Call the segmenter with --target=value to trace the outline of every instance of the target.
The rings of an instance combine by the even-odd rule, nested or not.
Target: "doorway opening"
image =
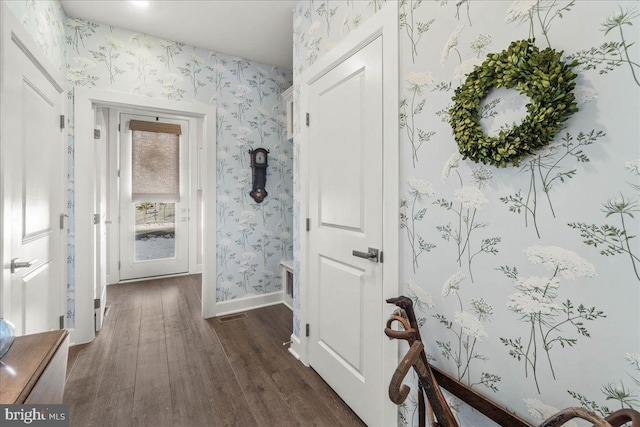
[[[92,341],[101,326],[93,324],[99,307],[102,314],[106,305],[106,292],[100,284],[101,269],[106,268],[106,283],[119,283],[127,277],[121,274],[124,259],[121,255],[122,238],[121,224],[128,223],[130,228],[128,235],[131,262],[150,267],[153,260],[162,265],[181,259],[187,259],[179,269],[136,273],[138,278],[183,274],[202,274],[201,296],[203,317],[211,317],[215,309],[215,293],[216,179],[215,170],[216,136],[215,107],[209,105],[149,98],[136,95],[86,88],[76,88],[74,107],[75,125],[75,175],[95,178],[75,180],[75,293],[74,297],[75,323],[71,331],[71,341],[77,344]],[[160,134],[178,135],[176,172],[180,176],[167,186],[171,191],[163,191],[144,189],[134,191],[132,162],[134,161],[131,145],[133,131],[150,132],[146,129],[131,129],[132,120],[167,126]],[[167,239],[161,249],[165,251],[152,259],[143,259],[148,252],[156,249],[145,248],[144,244],[154,239]],[[121,209],[121,201],[125,192],[120,182],[129,173],[129,209],[125,215]],[[108,245],[104,251],[107,260],[102,261],[96,254],[101,240],[99,227],[104,228]],[[123,134],[129,139],[129,166],[126,172],[123,168]],[[101,188],[105,188],[106,198],[104,216],[96,201]],[[100,156],[107,162],[106,173],[98,173],[95,165],[101,163]],[[106,155],[94,141],[102,136],[107,146]],[[96,116],[103,116],[102,132],[96,132]],[[142,158],[154,157],[143,150]],[[178,234],[184,229],[184,243]],[[167,165],[162,163],[161,168],[166,171]],[[162,180],[171,174],[163,173]]]
[[[119,196],[119,281],[136,280],[144,278],[189,273],[190,241],[197,238],[189,234],[190,210],[201,211],[200,206],[190,204],[191,186],[189,175],[190,166],[189,157],[191,151],[189,121],[169,116],[158,116],[140,113],[135,115],[118,112],[119,136],[119,161],[117,173]],[[196,248],[197,254],[202,248]]]

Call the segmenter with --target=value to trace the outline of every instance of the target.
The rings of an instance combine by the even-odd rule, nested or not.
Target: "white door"
[[[120,114],[120,150],[121,154],[120,177],[120,280],[184,273],[189,271],[189,134],[188,121],[152,116]],[[140,129],[132,129],[132,123],[139,125]]]
[[[353,254],[353,250],[366,254],[370,248],[382,250],[382,152],[383,148],[382,107],[382,39],[378,37],[311,85],[309,91],[309,168],[309,208],[311,224],[309,239],[309,263],[310,320],[309,363],[323,378],[368,425],[378,425],[383,416],[379,397],[385,394],[382,378],[382,330],[384,323],[382,311],[382,264],[376,259],[361,258]]]
[[[17,334],[31,334],[61,328],[61,318],[64,314],[63,297],[65,264],[60,213],[64,212],[62,198],[63,194],[64,134],[59,121],[63,111],[63,89],[51,76],[48,66],[37,61],[39,54],[29,51],[30,41],[21,40],[14,23],[7,25],[9,11],[3,10],[2,46],[2,192],[3,268],[1,316],[15,324]]]
[[[107,232],[106,228],[107,208],[107,162],[109,154],[107,132],[107,111],[97,106],[94,110],[94,129],[98,131],[94,136],[94,214],[95,250],[94,254],[95,264],[95,284],[94,301],[97,302],[95,322],[96,332],[101,330],[106,304],[107,264]]]

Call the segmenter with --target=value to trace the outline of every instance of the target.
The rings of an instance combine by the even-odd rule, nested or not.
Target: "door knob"
[[[355,250],[352,251],[352,255],[354,256],[363,258],[368,259],[373,262],[379,262],[379,251],[378,249],[369,247],[367,252],[363,252]]]
[[[19,258],[15,258],[11,260],[10,269],[11,273],[14,273],[16,270],[24,268],[29,268],[37,261],[34,259],[29,261],[23,262],[19,261]]]

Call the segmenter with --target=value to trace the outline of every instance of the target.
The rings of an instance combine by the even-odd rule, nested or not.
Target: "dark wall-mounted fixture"
[[[266,190],[266,172],[268,164],[268,156],[269,150],[262,148],[257,148],[257,149],[249,151],[251,157],[252,179],[252,190],[249,194],[257,203],[261,203],[268,194]]]

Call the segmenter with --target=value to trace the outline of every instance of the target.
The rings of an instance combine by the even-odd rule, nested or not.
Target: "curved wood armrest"
[[[400,316],[392,315],[387,321],[386,327],[384,331],[387,336],[391,339],[398,339],[407,340],[410,346],[416,338],[416,330],[411,327],[407,320]],[[395,320],[400,323],[405,330],[396,330],[392,329],[392,325]]]
[[[420,354],[424,348],[422,342],[418,341],[415,341],[408,352],[401,361],[393,376],[389,386],[389,396],[392,402],[398,405],[403,403],[410,391],[410,387],[402,383],[405,377],[412,366],[420,360]]]
[[[631,421],[631,427],[640,427],[640,412],[630,409],[621,409],[614,412],[604,419],[589,411],[583,408],[575,407],[571,407],[563,410],[552,416],[543,422],[539,427],[557,427],[561,426],[570,420],[575,418],[579,418],[593,423],[593,427],[619,427]]]
[[[595,414],[583,408],[577,407],[571,407],[562,410],[559,412],[553,415],[543,422],[539,427],[558,427],[575,418],[579,418],[593,423],[594,427],[612,427],[611,424]]]
[[[640,427],[640,412],[636,411],[632,409],[621,409],[614,412],[604,419],[613,427],[619,427],[628,422],[631,422],[631,427]]]

